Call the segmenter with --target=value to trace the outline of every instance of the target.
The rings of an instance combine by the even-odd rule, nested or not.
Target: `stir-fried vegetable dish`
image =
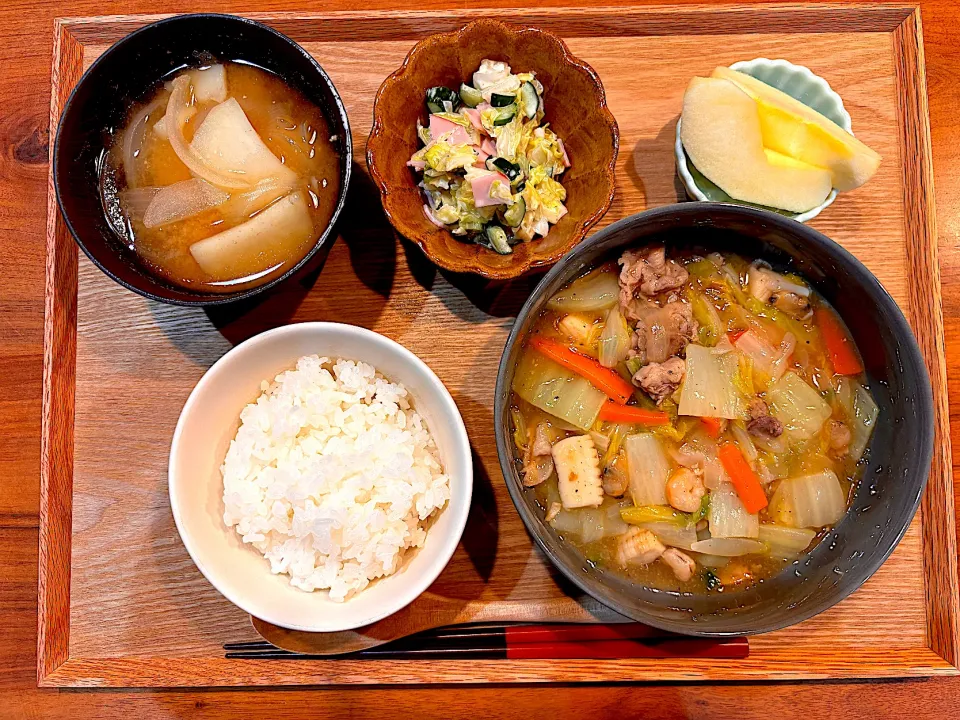
[[[597,565],[620,572],[648,586],[692,592],[714,592],[747,587],[768,578],[805,552],[844,515],[879,411],[864,382],[863,364],[851,337],[837,314],[802,278],[735,255],[679,253],[670,258],[661,246],[625,251],[618,261],[598,267],[569,284],[550,299],[523,348],[513,382],[512,427],[523,484],[534,492],[547,523]]]
[[[472,85],[462,84],[458,90],[440,86],[428,89],[425,97],[430,119],[426,128],[418,123],[417,132],[423,145],[406,164],[422,175],[420,184],[425,200],[423,210],[430,221],[467,241],[475,242],[502,254],[510,254],[515,244],[542,236],[566,214],[566,191],[557,178],[571,165],[562,141],[544,122],[543,86],[532,72],[513,74],[508,64],[485,59],[472,77]]]

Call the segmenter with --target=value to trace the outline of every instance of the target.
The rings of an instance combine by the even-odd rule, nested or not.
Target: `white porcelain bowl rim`
[[[168,464],[168,491],[171,509],[178,532],[191,558],[205,578],[227,599],[246,612],[270,623],[295,630],[329,632],[347,630],[368,625],[392,614],[409,604],[432,584],[447,565],[458,545],[466,525],[472,498],[473,478],[472,454],[466,429],[458,408],[448,390],[428,365],[408,349],[387,337],[361,327],[334,322],[305,322],[282,326],[256,335],[230,349],[209,368],[191,392],[181,412],[173,436]],[[190,532],[184,521],[175,487],[177,480],[176,462],[188,417],[202,398],[205,390],[235,359],[261,345],[270,343],[287,334],[312,331],[327,331],[353,337],[372,346],[379,345],[399,356],[415,370],[424,376],[434,391],[433,403],[440,405],[445,419],[453,420],[452,434],[454,439],[451,455],[460,461],[462,482],[460,501],[454,503],[453,499],[442,509],[442,514],[456,512],[445,534],[439,536],[435,525],[429,529],[425,546],[441,542],[443,546],[427,566],[415,575],[407,572],[380,579],[377,583],[401,580],[378,610],[348,620],[313,624],[291,623],[283,617],[283,609],[265,609],[254,605],[248,597],[232,591],[218,580],[217,573],[202,561]],[[320,590],[326,609],[350,608],[351,598],[343,603],[332,604]],[[418,410],[431,403],[416,393],[414,399]],[[275,578],[265,564],[263,576]],[[391,373],[387,369],[383,374],[392,379]],[[324,355],[323,348],[318,348],[317,354]],[[257,553],[256,549],[249,547],[250,553]],[[235,531],[224,527],[224,533]]]

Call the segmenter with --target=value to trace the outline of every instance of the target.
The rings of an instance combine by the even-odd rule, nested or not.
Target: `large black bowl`
[[[236,16],[213,14],[195,14],[171,17],[145,26],[120,40],[95,61],[78,82],[65,107],[59,125],[53,159],[53,175],[58,203],[67,225],[82,250],[107,275],[129,289],[155,300],[182,305],[214,305],[247,298],[283,281],[311,261],[322,263],[335,239],[331,231],[345,201],[352,165],[351,136],[347,114],[338,92],[321,66],[296,42],[265,25]],[[166,75],[184,66],[196,66],[211,55],[221,60],[240,60],[258,65],[284,78],[325,112],[341,158],[338,200],[331,221],[308,254],[286,273],[263,285],[231,293],[206,293],[178,287],[153,274],[122,241],[106,220],[99,191],[99,163],[111,130],[122,126],[131,105],[138,101]]]
[[[901,539],[917,509],[929,470],[932,454],[934,417],[929,377],[912,332],[899,308],[873,275],[845,249],[818,232],[792,220],[764,211],[716,203],[688,203],[654,209],[614,223],[578,246],[545,276],[520,312],[503,352],[496,386],[495,429],[501,467],[513,501],[530,534],[559,570],[587,593],[625,616],[667,630],[691,635],[724,636],[762,633],[798,623],[834,605],[861,586],[882,564]],[[881,411],[870,446],[867,465],[847,514],[813,551],[757,587],[745,591],[691,595],[663,591],[633,583],[612,572],[591,566],[575,548],[563,543],[542,518],[531,490],[522,488],[512,443],[509,413],[511,385],[522,343],[545,303],[558,289],[598,262],[616,258],[626,248],[659,241],[667,246],[734,251],[748,258],[764,258],[776,266],[788,266],[806,277],[843,317],[863,355],[870,389]]]

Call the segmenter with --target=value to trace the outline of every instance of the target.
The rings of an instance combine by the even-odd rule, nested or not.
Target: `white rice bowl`
[[[330,599],[341,602],[364,589],[373,580],[395,573],[411,549],[424,545],[427,525],[450,498],[450,483],[441,466],[433,438],[403,385],[390,382],[365,363],[309,355],[300,358],[296,367],[261,385],[262,395],[241,411],[241,424],[222,464],[224,522],[266,557],[273,573],[288,575],[292,586],[305,591],[328,590]]]

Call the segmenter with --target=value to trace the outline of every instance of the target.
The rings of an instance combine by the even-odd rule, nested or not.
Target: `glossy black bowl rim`
[[[195,307],[222,305],[247,299],[270,289],[294,275],[306,265],[322,246],[326,245],[345,204],[352,172],[353,155],[351,130],[347,112],[340,95],[330,77],[318,62],[298,43],[286,35],[263,23],[237,15],[218,13],[189,13],[176,15],[150,23],[128,34],[112,45],[90,65],[74,86],[60,114],[53,153],[52,174],[56,198],[60,215],[78,246],[100,271],[125,288],[149,299],[172,305]],[[197,19],[216,19],[255,27],[268,32],[288,44],[309,61],[330,90],[346,136],[344,144],[346,154],[343,173],[343,188],[328,224],[311,249],[300,261],[281,275],[266,283],[232,294],[210,294],[209,299],[186,300],[160,297],[152,292],[138,287],[118,277],[107,269],[86,247],[75,230],[62,202],[58,170],[60,151],[60,130],[72,107],[78,90],[101,63],[118,49],[138,40],[142,34],[157,27]],[[156,276],[162,283],[166,281]]]
[[[527,530],[539,548],[562,574],[585,593],[624,616],[662,630],[703,637],[735,637],[776,631],[802,622],[839,603],[862,586],[886,561],[903,538],[918,510],[929,476],[933,453],[935,421],[931,385],[925,362],[913,332],[898,305],[879,281],[854,255],[822,233],[794,220],[769,211],[728,203],[688,202],[662,206],[623,218],[592,235],[550,269],[534,289],[518,314],[506,341],[499,366],[495,389],[494,426],[500,467],[511,499]],[[893,322],[892,334],[898,338],[907,364],[917,369],[917,380],[923,390],[916,399],[925,428],[917,466],[920,478],[915,495],[909,499],[907,520],[890,538],[883,552],[874,556],[848,585],[839,589],[831,603],[823,607],[809,607],[784,622],[772,622],[735,631],[706,630],[661,620],[654,615],[624,607],[557,556],[541,536],[544,524],[529,507],[515,469],[513,449],[507,442],[502,422],[509,404],[510,388],[505,386],[505,377],[509,367],[508,358],[520,338],[520,331],[537,301],[555,278],[576,262],[596,244],[641,218],[651,220],[680,215],[709,215],[714,212],[733,213],[772,226],[815,246],[847,265],[860,283],[877,304],[884,306]]]

